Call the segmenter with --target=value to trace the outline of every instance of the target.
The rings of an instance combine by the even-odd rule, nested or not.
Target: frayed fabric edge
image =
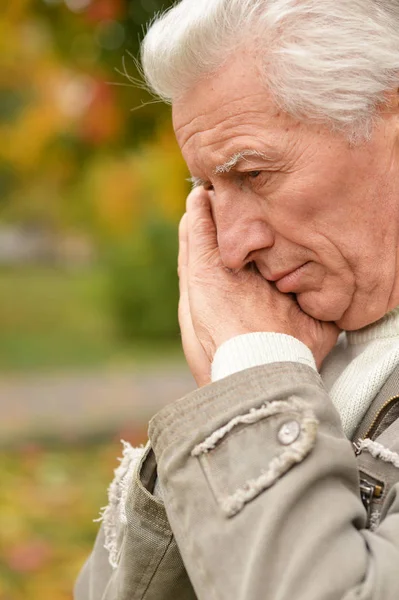
[[[119,525],[127,523],[126,508],[126,502],[130,484],[137,466],[144,453],[144,447],[133,448],[128,442],[121,440],[123,447],[122,458],[119,458],[120,464],[118,468],[113,472],[115,476],[108,489],[108,506],[101,508],[100,517],[94,522],[103,522],[104,534],[105,539],[104,548],[108,551],[109,557],[109,562],[113,569],[116,569],[118,562],[118,554],[119,550],[117,542],[118,531]]]
[[[258,409],[253,408],[249,412],[234,418],[224,426],[214,432],[201,443],[194,448],[191,453],[193,457],[197,457],[202,460],[217,447],[218,442],[222,439],[239,424],[245,424],[250,425],[272,416],[287,413],[296,413],[300,422],[301,434],[299,439],[284,450],[280,455],[273,458],[268,465],[267,469],[263,470],[257,478],[249,480],[232,494],[224,498],[219,498],[219,502],[224,513],[228,517],[233,517],[241,511],[245,505],[256,497],[263,491],[269,488],[294,465],[300,463],[312,450],[316,442],[318,426],[318,421],[308,404],[302,400],[292,397],[285,401],[276,401],[263,405]]]
[[[370,516],[370,520],[369,527],[371,531],[375,531],[378,527],[380,523],[381,517],[381,512],[378,510],[373,510]]]
[[[356,447],[359,451],[365,451],[372,455],[374,458],[383,460],[385,462],[390,463],[394,466],[399,469],[399,454],[390,450],[381,444],[370,439],[364,439],[357,442]]]
[[[218,443],[231,431],[237,426],[241,424],[249,425],[274,415],[293,411],[298,412],[302,412],[307,408],[307,404],[302,400],[292,397],[287,400],[271,402],[263,405],[259,408],[252,408],[249,412],[234,418],[225,425],[214,432],[192,450],[191,455],[196,456],[207,453],[215,448]]]
[[[233,517],[242,510],[245,505],[271,486],[296,464],[302,462],[306,456],[310,453],[315,444],[317,434],[318,422],[311,411],[306,411],[301,420],[301,435],[300,439],[288,448],[279,456],[271,460],[267,470],[263,471],[259,477],[246,482],[244,486],[240,488],[233,494],[227,497],[222,503],[222,509],[228,517]]]

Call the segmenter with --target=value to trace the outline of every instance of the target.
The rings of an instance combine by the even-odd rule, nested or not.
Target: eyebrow
[[[233,155],[223,164],[216,166],[213,173],[215,175],[228,173],[234,168],[241,162],[247,160],[247,157],[258,157],[263,159],[267,159],[267,156],[263,153],[256,150],[244,149],[244,150],[237,152]]]
[[[225,163],[216,166],[213,172],[214,175],[217,175],[229,173],[232,170],[241,162],[247,160],[248,157],[256,157],[261,158],[265,160],[270,160],[272,159],[265,154],[256,150],[250,149],[245,149],[237,152],[227,159]],[[207,181],[197,177],[191,177],[186,180],[191,183],[193,189],[199,187],[206,185],[208,183]]]

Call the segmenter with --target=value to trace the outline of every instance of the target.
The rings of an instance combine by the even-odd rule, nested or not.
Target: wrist
[[[279,333],[254,332],[236,336],[221,344],[215,354],[212,364],[212,381],[216,381],[239,371],[269,363],[280,362],[294,362],[307,365],[317,371],[315,359],[310,349],[298,339],[290,335]]]

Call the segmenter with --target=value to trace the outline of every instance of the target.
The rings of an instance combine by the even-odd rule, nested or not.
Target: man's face
[[[399,217],[399,173],[396,114],[385,115],[377,125],[372,141],[353,147],[342,137],[320,126],[300,124],[283,112],[277,110],[262,82],[254,60],[242,53],[222,69],[217,75],[198,84],[173,105],[173,118],[176,135],[191,174],[209,189],[221,256],[226,268],[240,269],[249,262],[255,262],[262,276],[273,283],[281,292],[295,294],[302,309],[313,318],[337,322],[343,329],[356,329],[375,321],[399,303],[398,252]]]

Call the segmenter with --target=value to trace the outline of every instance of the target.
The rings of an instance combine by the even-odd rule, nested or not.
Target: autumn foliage
[[[0,13],[0,234],[8,230],[45,239],[47,248],[56,240],[57,252],[43,252],[40,265],[29,264],[29,271],[0,266],[0,289],[5,290],[0,318],[1,335],[0,350],[1,365],[43,365],[40,355],[46,337],[52,361],[60,368],[66,355],[94,353],[83,359],[93,365],[102,351],[103,336],[116,332],[127,337],[178,338],[176,311],[177,299],[176,258],[177,223],[184,210],[187,172],[173,135],[168,107],[158,102],[142,88],[134,60],[143,26],[160,7],[166,8],[172,1],[148,0],[3,0]],[[106,491],[120,451],[118,440],[51,445],[15,442],[14,446],[0,451],[0,600],[71,600],[74,579],[91,547],[98,525],[92,522],[106,499]],[[71,248],[84,259],[86,272],[78,270],[68,251],[68,260],[60,259],[60,250]],[[91,298],[101,295],[101,304],[92,309]],[[144,441],[144,431],[132,441]]]

